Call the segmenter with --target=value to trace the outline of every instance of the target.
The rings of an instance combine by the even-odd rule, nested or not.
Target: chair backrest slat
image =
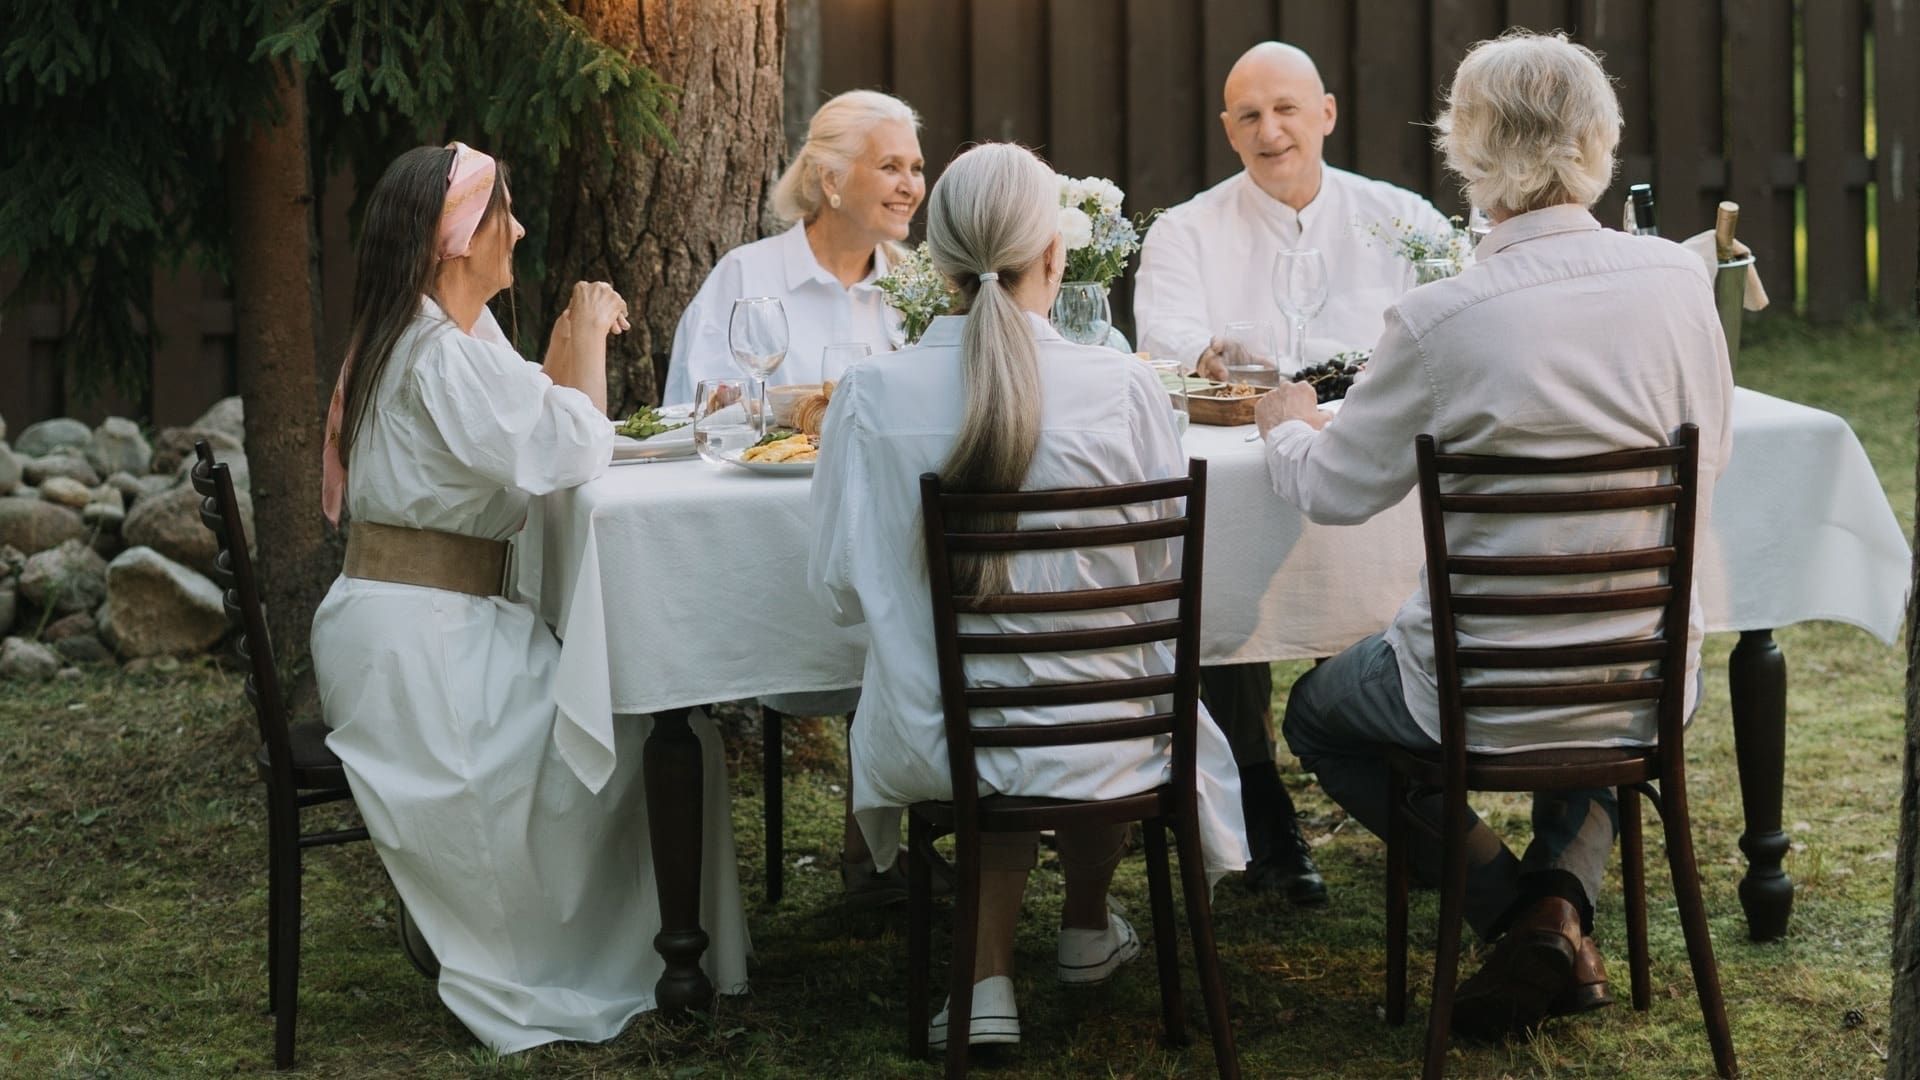
[[[1589,614],[1665,607],[1674,592],[1668,585],[1576,593],[1505,594],[1453,593],[1453,614],[1490,615],[1546,615]]]
[[[1174,789],[1179,798],[1192,800],[1195,782],[1195,726],[1197,722],[1200,597],[1204,529],[1206,462],[1194,459],[1185,478],[1101,487],[985,494],[944,492],[935,473],[921,477],[922,525],[955,809],[971,817],[978,797],[977,748],[1073,746],[1171,735]],[[975,596],[954,594],[952,560],[957,554],[1055,552],[1177,540],[1183,541],[1179,578],[1104,588]],[[1136,649],[1171,639],[1176,662],[1171,674],[1020,686],[971,687],[965,667],[967,655],[1049,655],[1107,649]],[[1046,618],[1032,632],[1002,625],[989,632],[961,633],[960,616],[1050,614],[1134,608],[1167,603],[1177,605],[1172,618],[1143,619],[1117,626],[1066,627]],[[1057,723],[974,726],[975,710],[1066,707],[1132,701],[1157,702],[1150,715]],[[1152,516],[1119,524],[1060,527],[968,527],[982,515],[1036,514],[1139,507]],[[1168,508],[1184,498],[1185,513]]]
[[[1671,546],[1574,555],[1494,556],[1450,556],[1447,565],[1449,573],[1477,575],[1567,575],[1591,573],[1612,573],[1638,569],[1663,569],[1672,564],[1676,554]]]
[[[1529,514],[1603,512],[1672,504],[1681,496],[1679,485],[1618,488],[1597,491],[1494,494],[1442,494],[1439,498],[1440,509],[1447,513]]]
[[[1456,652],[1457,662],[1464,668],[1487,669],[1533,669],[1590,667],[1659,661],[1664,657],[1668,645],[1659,638],[1565,646],[1501,647],[1461,647]]]
[[[1438,473],[1461,475],[1567,475],[1621,472],[1678,467],[1682,462],[1683,452],[1678,444],[1659,447],[1639,448],[1571,458],[1531,458],[1435,453],[1434,464]]]
[[[1029,653],[1043,650],[1062,652],[1113,648],[1176,639],[1182,626],[1177,619],[1073,630],[1003,634],[959,634],[958,639],[960,651],[967,654]]]
[[[1459,692],[1464,707],[1493,707],[1508,706],[1541,707],[1600,704],[1660,699],[1664,690],[1665,680],[1654,677],[1610,682],[1595,682],[1530,686],[1466,687]]]

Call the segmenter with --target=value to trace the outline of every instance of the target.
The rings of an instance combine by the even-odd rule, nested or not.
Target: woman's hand
[[[576,282],[573,288],[567,312],[562,316],[563,320],[571,316],[571,328],[574,334],[604,336],[609,333],[622,333],[629,328],[627,303],[608,282]]]

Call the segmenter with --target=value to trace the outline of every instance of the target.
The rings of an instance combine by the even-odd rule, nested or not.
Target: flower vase
[[[1112,325],[1108,286],[1093,282],[1067,282],[1062,285],[1051,312],[1051,321],[1062,336],[1076,343],[1086,345],[1106,344]]]

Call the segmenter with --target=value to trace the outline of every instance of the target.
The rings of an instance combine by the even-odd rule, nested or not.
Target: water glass
[[[1062,285],[1051,312],[1051,320],[1056,329],[1068,340],[1082,345],[1102,345],[1107,342],[1112,323],[1112,319],[1106,287],[1092,282],[1070,282]]]
[[[1190,404],[1188,380],[1183,365],[1177,360],[1167,359],[1147,361],[1162,384],[1167,390],[1177,432],[1184,434],[1188,427],[1190,418]]]
[[[695,449],[702,458],[715,463],[724,463],[729,456],[735,457],[758,441],[762,434],[757,399],[747,396],[748,380],[736,378],[699,380],[696,387],[693,433]]]
[[[1289,371],[1297,371],[1306,365],[1305,346],[1308,324],[1323,308],[1328,298],[1329,285],[1324,257],[1317,249],[1300,248],[1280,251],[1275,268],[1275,293],[1279,308],[1289,317],[1291,331]]]
[[[1481,241],[1492,231],[1494,224],[1488,213],[1476,206],[1470,208],[1467,223],[1467,228],[1471,246],[1476,249]]]
[[[789,346],[788,324],[782,301],[771,297],[753,297],[734,300],[729,325],[729,346],[736,365],[753,380],[759,405],[757,416],[764,427],[767,415],[765,389],[767,377],[782,364]]]
[[[839,381],[848,367],[863,360],[871,355],[871,347],[863,342],[827,344],[823,349],[821,364],[821,377],[823,381]]]
[[[1270,387],[1277,386],[1279,349],[1277,329],[1272,322],[1262,320],[1227,323],[1220,336],[1224,362],[1231,382]]]

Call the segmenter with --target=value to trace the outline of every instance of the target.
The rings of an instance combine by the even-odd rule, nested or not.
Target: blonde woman
[[[793,224],[779,234],[733,249],[718,262],[681,318],[675,334],[663,400],[669,404],[688,402],[699,379],[736,375],[728,344],[728,324],[733,301],[745,297],[777,297],[784,302],[791,343],[785,360],[769,379],[772,385],[821,382],[821,352],[828,344],[864,342],[876,352],[891,350],[900,339],[897,318],[874,283],[886,274],[893,257],[888,248],[906,239],[911,220],[925,198],[924,161],[918,141],[919,118],[905,102],[880,92],[861,90],[840,94],[821,107],[811,120],[807,140],[774,187],[768,208],[773,219]]]
[[[1128,483],[1185,474],[1185,464],[1164,392],[1148,367],[1110,349],[1065,342],[1046,321],[1064,268],[1064,246],[1057,229],[1057,181],[1049,167],[1019,146],[987,143],[955,158],[933,190],[927,233],[934,264],[959,288],[964,314],[936,318],[917,346],[852,366],[832,398],[813,493],[809,587],[841,624],[868,624],[870,636],[859,721],[851,730],[854,812],[881,866],[895,861],[899,809],[916,801],[952,797],[924,564],[917,552],[919,474],[936,470],[956,489],[991,491]],[[1120,830],[1101,828],[1057,835],[1067,886],[1055,970],[1061,983],[1098,984],[1139,952],[1139,940],[1125,918],[1108,912],[1107,887],[1121,848]],[[1014,931],[1036,836],[992,837],[982,856],[980,924],[970,1034],[972,1043],[1016,1043],[1019,1030],[1011,975]],[[1144,739],[1133,754],[1108,746],[989,751],[978,758],[983,786],[1001,794],[1110,799],[1163,784],[1170,758]],[[1172,552],[1164,547],[1147,556],[1126,548],[1031,556],[976,568],[985,587],[1060,590],[1122,585],[1163,577],[1172,569]],[[1201,829],[1209,870],[1238,870],[1247,862],[1236,776],[1225,739],[1203,710],[1199,722]],[[982,680],[1008,685],[1171,672],[1171,653],[1156,646],[1127,656],[979,657],[968,666]],[[1010,711],[1007,723],[1061,723],[1090,718],[1083,707]],[[945,1045],[945,1010],[933,1021],[932,1042]],[[1062,526],[1094,523],[1086,513],[1061,515]],[[1030,618],[1004,617],[1008,628],[1031,628]],[[1135,620],[1139,612],[1115,611],[1115,621]]]

